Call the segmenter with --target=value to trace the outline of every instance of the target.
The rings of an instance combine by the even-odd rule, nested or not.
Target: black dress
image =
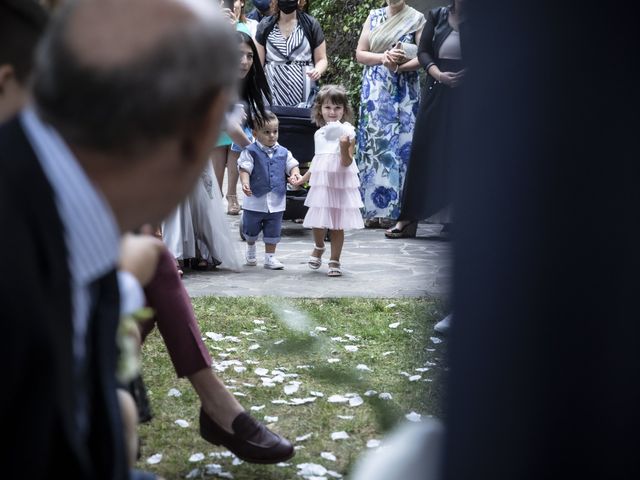
[[[456,113],[459,94],[458,88],[450,88],[427,74],[427,82],[424,88],[414,131],[412,145],[403,192],[401,212],[399,220],[419,220],[428,218],[449,205],[451,192],[450,183],[451,160],[455,143]],[[463,67],[462,60],[442,59],[438,57],[440,47],[453,30],[448,21],[450,7],[439,7],[430,11],[420,42],[418,57],[422,66],[426,70],[435,63],[441,71],[460,71]]]

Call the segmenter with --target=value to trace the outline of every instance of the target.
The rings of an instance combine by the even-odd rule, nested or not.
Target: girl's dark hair
[[[349,103],[348,96],[345,88],[339,85],[326,85],[321,87],[315,99],[311,112],[311,122],[319,126],[324,126],[325,122],[322,116],[322,106],[325,101],[330,101],[336,105],[344,105],[344,114],[342,120],[351,122],[353,118],[353,111]]]
[[[249,46],[253,54],[253,63],[246,77],[243,79],[240,93],[242,100],[246,102],[248,107],[247,112],[247,123],[250,128],[254,128],[263,124],[265,115],[265,101],[270,105],[272,101],[271,92],[254,43],[251,37],[243,32],[238,32],[238,41]]]

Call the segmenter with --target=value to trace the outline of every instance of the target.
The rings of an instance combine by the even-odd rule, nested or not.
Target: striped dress
[[[266,47],[265,72],[273,97],[273,105],[288,106],[305,106],[310,94],[316,84],[305,73],[314,67],[313,60],[313,52],[299,22],[288,38],[284,38],[277,24],[273,28],[267,38]]]

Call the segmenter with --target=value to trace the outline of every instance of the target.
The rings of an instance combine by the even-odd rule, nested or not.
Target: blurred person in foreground
[[[129,479],[115,379],[116,361],[115,331],[119,320],[119,298],[116,273],[121,232],[134,230],[146,222],[159,222],[191,189],[203,167],[230,100],[237,64],[237,46],[228,24],[206,0],[86,0],[66,2],[50,25],[39,48],[32,81],[33,103],[0,127],[0,220],[11,227],[11,234],[0,237],[0,248],[9,254],[4,264],[9,274],[0,280],[6,346],[0,357],[4,365],[12,365],[5,378],[6,394],[0,402],[2,421],[14,441],[1,454],[4,474],[9,478],[64,478]]]

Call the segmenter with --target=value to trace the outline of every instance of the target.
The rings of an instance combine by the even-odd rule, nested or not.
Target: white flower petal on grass
[[[387,356],[392,354],[396,352],[394,351],[385,351],[387,352],[383,352],[382,356],[386,357]]]
[[[208,464],[204,466],[205,471],[205,475],[209,475],[209,476],[213,475],[217,475],[223,471],[221,464],[217,464],[213,463],[215,464]]]
[[[189,480],[198,478],[202,476],[202,473],[199,468],[198,468],[191,470],[185,477],[185,479]]]
[[[393,398],[391,394],[387,392],[383,392],[378,395],[378,399],[379,398],[383,400],[390,400]]]
[[[341,361],[339,358],[330,358],[326,361],[329,363],[337,363]]]
[[[356,367],[357,370],[363,371],[367,371],[371,372],[372,371],[367,365],[363,364],[358,364]]]
[[[419,380],[423,377],[420,375],[415,375],[408,377],[408,379],[410,382],[414,382]]]
[[[232,391],[233,395],[241,397],[246,397],[247,395],[245,393],[237,391],[238,392],[233,392]]]
[[[306,480],[328,480],[326,476],[312,476],[314,475],[306,477]]]
[[[290,463],[280,462],[275,465],[278,467],[282,467],[282,468],[291,466],[291,464]]]
[[[146,462],[149,464],[154,465],[152,464],[157,464],[162,460],[163,456],[163,454],[161,453],[157,453],[147,458]]]
[[[218,333],[212,332],[207,332],[206,331],[205,336],[215,341],[220,341],[224,339],[224,335]]]
[[[290,403],[286,400],[277,399],[270,402],[273,404],[288,404]]]
[[[442,342],[443,340],[437,337],[430,337],[430,340],[435,344],[443,343]]]
[[[344,335],[348,340],[353,341],[360,339],[358,338],[360,337],[356,336],[350,334],[346,334]]]
[[[251,409],[253,411],[259,411],[265,408],[265,404],[258,406],[251,406],[250,410]]]
[[[343,420],[351,420],[355,417],[352,415],[337,415],[337,417]]]
[[[235,372],[238,373],[242,373],[246,371],[247,369],[246,367],[242,366],[235,366],[234,369]]]
[[[285,340],[281,339],[279,340],[278,340],[274,342],[273,341],[273,345],[278,345],[283,343],[284,341]]]
[[[316,397],[307,397],[303,398],[294,398],[289,402],[289,405],[300,405],[314,402],[316,399]]]
[[[309,365],[297,365],[296,368],[299,369],[310,369],[313,368]]]
[[[368,390],[363,394],[368,397],[375,396],[378,392],[374,390]]]
[[[171,388],[168,392],[167,396],[172,397],[179,397],[182,395],[180,391],[179,390],[175,388]]]
[[[246,362],[245,363],[253,365],[257,365],[261,362],[255,360],[249,359],[244,361]]]
[[[192,454],[189,458],[189,462],[197,462],[202,461],[205,457],[205,455],[203,453],[199,452],[198,453]]]
[[[304,463],[296,465],[299,470],[297,473],[300,476],[306,477],[313,476],[324,475],[327,473],[327,469],[321,465],[312,463]]]
[[[189,422],[183,419],[176,419],[174,423],[183,428],[185,428],[189,426]]]
[[[255,386],[255,384],[243,382],[242,385],[249,388],[254,388]]]
[[[395,306],[396,308],[396,304],[395,303],[391,303],[387,305],[386,304],[385,308],[390,309],[394,308]]]
[[[427,348],[424,350],[431,352],[435,352],[436,350],[432,348]]]
[[[348,398],[342,395],[332,395],[326,400],[330,403],[346,403],[350,400]]]
[[[232,465],[236,466],[244,463],[244,461],[237,457],[235,457],[232,462]]]
[[[222,358],[226,358],[230,356],[232,354],[228,353],[219,353],[218,356]]]
[[[284,393],[287,395],[291,395],[298,391],[299,389],[299,382],[292,382],[291,384],[287,385],[284,386]]]
[[[218,477],[223,478],[234,479],[234,477],[232,473],[228,472],[221,472],[217,474]]]
[[[307,440],[313,436],[313,433],[309,433],[304,435],[296,437],[295,441],[297,442],[301,442]]]
[[[257,325],[261,325],[265,323],[264,321],[259,319],[255,319],[254,321],[253,319],[253,323]]]
[[[230,341],[236,343],[240,343],[241,341],[238,337],[232,336],[227,336],[223,338],[225,339],[224,340]]]
[[[321,452],[321,454],[320,454],[322,458],[330,461],[334,461],[334,463],[337,459],[335,455],[333,453],[329,452]]]
[[[257,344],[253,344],[248,347],[248,350],[255,350],[260,348],[260,345],[256,343]]]
[[[357,352],[358,350],[358,346],[352,345],[347,345],[343,348],[349,352]]]
[[[339,431],[331,433],[331,439],[335,441],[338,440],[348,439],[349,437],[348,433],[344,431]]]
[[[278,421],[279,417],[277,416],[265,416],[264,419],[265,422],[270,423],[274,423]]]
[[[316,325],[315,330],[321,332],[327,331],[327,327],[317,326]]]
[[[381,445],[381,441],[377,439],[372,439],[368,440],[366,445],[368,449],[369,448],[376,448],[380,446]]]
[[[416,368],[415,371],[420,372],[425,372],[430,370],[430,368],[426,367],[424,368]]]
[[[392,329],[397,329],[400,324],[400,322],[395,322],[388,325],[388,327]]]
[[[405,415],[405,418],[410,421],[413,422],[420,422],[421,420],[421,415],[413,411]]]
[[[326,474],[334,478],[340,479],[344,477],[339,473],[328,469]]]
[[[407,333],[414,333],[414,330],[413,329],[403,328],[403,330]]]
[[[265,376],[268,374],[269,370],[264,368],[256,368],[254,371],[255,374],[261,377]]]
[[[309,391],[310,395],[317,397],[324,397],[324,393],[317,391]]]
[[[360,396],[356,396],[349,399],[349,406],[352,407],[357,407],[363,404],[365,402],[364,401]]]

